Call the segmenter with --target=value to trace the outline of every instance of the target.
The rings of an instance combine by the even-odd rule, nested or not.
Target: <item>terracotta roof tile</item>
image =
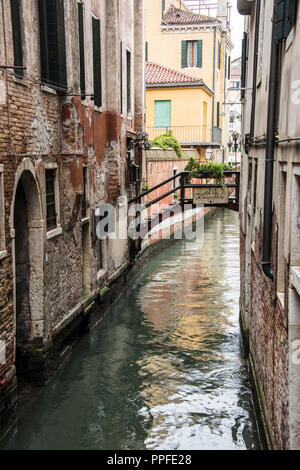
[[[184,73],[173,70],[157,64],[150,62],[146,62],[146,85],[163,84],[198,84],[199,86],[204,85],[203,80],[196,77],[191,76]]]
[[[211,17],[200,14],[196,14],[191,12],[185,11],[178,9],[173,6],[171,6],[165,14],[164,18],[164,22],[171,24],[197,24],[210,22],[214,22],[219,21],[215,18]]]

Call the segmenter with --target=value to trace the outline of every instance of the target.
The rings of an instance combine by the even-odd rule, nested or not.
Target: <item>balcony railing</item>
[[[221,144],[222,140],[222,130],[216,127],[208,126],[202,125],[204,126],[176,126],[160,128],[147,127],[147,132],[149,135],[149,139],[152,140],[168,131],[172,131],[172,135],[178,140],[180,144],[184,145],[193,144],[193,145],[217,143],[217,144]]]

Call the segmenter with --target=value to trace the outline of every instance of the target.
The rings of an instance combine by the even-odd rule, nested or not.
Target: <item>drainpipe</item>
[[[272,35],[269,86],[268,111],[267,126],[267,140],[266,147],[265,170],[265,183],[264,206],[263,246],[263,255],[262,264],[264,273],[272,280],[274,279],[274,272],[271,266],[271,254],[272,232],[272,217],[273,195],[273,180],[274,156],[277,109],[277,96],[279,92],[279,80],[281,72],[278,67],[279,63],[279,44],[275,39],[275,26],[274,19],[276,16],[276,5],[274,0]]]
[[[215,97],[215,75],[216,75],[215,71],[216,53],[216,35],[217,29],[218,28],[214,27],[214,39],[213,58],[213,92],[214,92],[212,100],[213,104],[212,109],[212,126],[214,126],[214,121]]]
[[[260,18],[261,6],[261,0],[257,0],[256,12],[255,29],[254,53],[253,79],[252,82],[252,101],[251,118],[250,133],[250,137],[252,140],[254,136],[255,126],[255,116],[256,96],[257,74],[258,57],[259,35]]]

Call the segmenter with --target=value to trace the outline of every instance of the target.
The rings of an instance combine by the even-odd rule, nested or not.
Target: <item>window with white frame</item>
[[[4,169],[3,165],[0,165],[0,260],[5,253],[5,221],[4,202]]]

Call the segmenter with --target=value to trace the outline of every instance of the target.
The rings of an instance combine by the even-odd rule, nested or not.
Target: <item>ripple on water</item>
[[[259,449],[258,433],[256,428],[246,366],[241,355],[238,318],[239,308],[239,224],[237,214],[220,210],[205,225],[205,245],[198,241],[179,242],[152,260],[113,310],[94,331],[79,342],[70,360],[53,381],[47,385],[25,411],[21,419],[4,444],[6,449],[144,449]]]

